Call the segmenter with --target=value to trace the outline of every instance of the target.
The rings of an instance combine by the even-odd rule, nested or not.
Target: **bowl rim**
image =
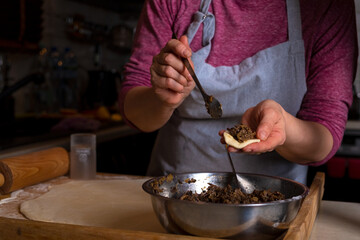
[[[278,179],[293,183],[300,186],[303,190],[302,194],[281,200],[274,201],[262,203],[238,204],[219,203],[201,202],[197,202],[182,200],[174,198],[171,198],[159,195],[151,191],[150,192],[150,187],[146,187],[150,184],[149,183],[157,179],[168,176],[167,175],[152,177],[144,182],[142,185],[142,189],[147,193],[153,197],[159,198],[165,201],[170,201],[180,202],[186,204],[191,204],[208,206],[216,206],[220,205],[223,207],[252,207],[267,206],[271,206],[305,199],[305,198],[309,193],[310,189],[304,184],[288,178],[277,176],[273,176],[265,174],[256,173],[242,172],[236,172],[236,174],[245,175],[258,176]],[[174,173],[170,173],[174,176],[194,174],[232,174],[232,172],[222,172],[212,171],[210,172],[206,171],[204,172],[192,172]]]

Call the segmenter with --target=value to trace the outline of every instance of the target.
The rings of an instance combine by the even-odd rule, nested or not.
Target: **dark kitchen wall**
[[[57,51],[60,56],[66,52],[70,51],[76,58],[77,63],[76,76],[78,83],[78,87],[85,85],[88,78],[88,71],[93,70],[110,70],[116,72],[121,72],[122,67],[128,59],[130,51],[132,38],[140,11],[142,4],[142,0],[116,1],[109,0],[95,1],[69,0],[46,0],[41,7],[42,17],[42,27],[41,36],[36,49],[11,48],[3,45],[0,50],[0,55],[5,56],[9,66],[8,77],[8,84],[12,85],[18,81],[31,73],[40,70],[39,62],[44,61],[44,57],[39,55],[40,49],[45,49],[48,55],[53,51]],[[15,100],[15,111],[17,115],[21,115],[34,112],[34,101],[28,101],[34,97],[34,92],[38,89],[33,82],[13,93]],[[31,2],[31,0],[25,0],[25,2]]]
[[[356,117],[359,121],[360,119],[360,70],[359,72],[360,66],[360,62],[358,59],[358,64],[357,66],[358,68],[355,81],[354,83],[355,91],[354,99],[354,103],[351,109],[352,112],[355,112],[355,119]],[[355,0],[356,16],[357,28],[357,32],[358,44],[360,47],[360,0]]]

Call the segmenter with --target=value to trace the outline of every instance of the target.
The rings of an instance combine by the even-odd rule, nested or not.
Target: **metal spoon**
[[[207,110],[207,111],[211,117],[216,119],[221,117],[222,115],[222,106],[218,100],[214,97],[212,95],[208,95],[203,88],[200,83],[188,59],[186,58],[181,58],[185,66],[194,80],[197,86],[200,91],[205,102],[205,106]],[[174,32],[173,35],[172,39],[177,39],[177,38]]]
[[[227,144],[226,146],[226,150],[228,157],[229,160],[232,168],[233,177],[236,179],[237,186],[242,192],[246,193],[248,192],[246,187],[244,186],[243,185],[241,181],[239,179],[237,174],[236,173],[232,159],[228,150],[227,149]]]

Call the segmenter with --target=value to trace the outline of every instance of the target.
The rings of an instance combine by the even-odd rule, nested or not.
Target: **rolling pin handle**
[[[0,194],[7,194],[20,189],[57,177],[61,176],[67,173],[69,168],[69,154],[63,147],[56,147],[16,156],[0,160]]]
[[[5,181],[4,175],[0,173],[0,187],[4,185]]]

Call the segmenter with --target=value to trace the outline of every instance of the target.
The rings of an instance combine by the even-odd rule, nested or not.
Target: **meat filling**
[[[247,140],[256,138],[256,132],[253,132],[248,126],[241,124],[237,125],[235,125],[235,126],[231,128],[227,128],[228,133],[233,136],[234,139],[241,143]]]
[[[205,190],[199,194],[188,191],[179,198],[182,200],[186,200],[196,202],[222,203],[229,204],[244,204],[263,203],[285,199],[285,195],[277,191],[265,190],[255,190],[249,194],[243,192],[239,189],[234,189],[229,185],[223,188],[209,183],[209,187]]]

